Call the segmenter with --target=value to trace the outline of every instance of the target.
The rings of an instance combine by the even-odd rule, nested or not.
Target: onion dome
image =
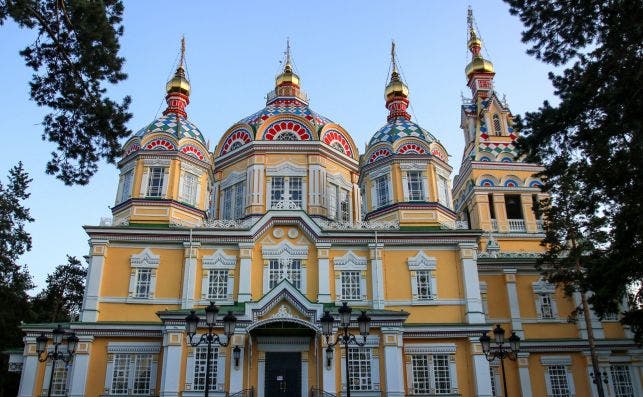
[[[474,25],[473,13],[470,7],[468,13],[469,40],[467,45],[472,54],[472,61],[466,66],[465,71],[466,76],[470,78],[473,73],[494,73],[493,63],[483,58],[480,53],[482,46],[482,42],[475,30]]]
[[[182,38],[181,51],[181,56],[179,64],[174,75],[166,84],[166,98],[167,106],[162,116],[156,119],[136,133],[135,136],[142,137],[146,135],[158,133],[166,133],[172,135],[175,139],[179,140],[183,138],[191,138],[206,146],[205,140],[199,129],[191,122],[187,118],[186,107],[189,103],[189,98],[191,87],[189,81],[186,76],[184,67],[185,49],[185,40]]]

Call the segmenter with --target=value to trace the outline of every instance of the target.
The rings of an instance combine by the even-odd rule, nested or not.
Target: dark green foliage
[[[130,132],[124,125],[132,116],[127,112],[131,99],[127,96],[119,103],[106,96],[106,85],[115,84],[127,77],[121,70],[124,60],[117,55],[120,47],[118,39],[123,33],[122,20],[123,6],[121,0],[0,0],[0,25],[9,17],[23,28],[33,29],[39,33],[37,39],[20,53],[34,73],[31,83],[31,97],[38,105],[51,109],[43,121],[43,140],[48,140],[58,145],[46,167],[47,173],[55,175],[67,184],[86,184],[97,169],[98,161],[103,160],[113,163],[120,154],[121,146],[118,139],[127,137]]]
[[[510,13],[519,16],[527,29],[523,33],[523,41],[532,45],[528,52],[547,63],[566,68],[558,74],[549,73],[560,103],[555,106],[547,102],[536,112],[526,114],[522,122],[523,136],[518,143],[529,161],[541,163],[546,167],[542,175],[552,196],[551,207],[546,211],[548,255],[545,262],[551,268],[547,273],[551,280],[560,282],[570,287],[594,292],[590,302],[599,315],[616,312],[624,294],[629,293],[631,306],[624,314],[623,323],[631,326],[640,341],[643,336],[643,289],[643,251],[641,209],[643,193],[643,141],[641,133],[643,62],[643,4],[640,0],[505,0],[510,6]],[[568,252],[572,240],[579,246]],[[561,250],[570,258],[561,258]],[[575,270],[579,263],[583,271]]]
[[[83,296],[85,279],[87,273],[86,269],[77,258],[67,255],[67,263],[59,265],[55,268],[54,272],[48,275],[46,280],[47,284],[46,288],[34,298],[32,304],[36,322],[48,322],[52,323],[76,321],[80,312]]]

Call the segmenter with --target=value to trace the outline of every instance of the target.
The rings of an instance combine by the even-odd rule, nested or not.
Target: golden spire
[[[178,92],[188,96],[190,95],[190,84],[186,77],[184,66],[185,60],[185,52],[186,48],[185,41],[185,37],[182,35],[181,42],[180,57],[179,64],[173,77],[166,85],[166,91],[168,94],[174,92]]]
[[[399,73],[398,74],[396,59],[395,43],[393,40],[391,43],[391,56],[392,70],[390,80],[385,89],[385,99],[388,101],[394,97],[398,97],[400,96],[405,98],[408,97],[409,91],[407,86],[401,81]]]
[[[474,73],[494,73],[493,63],[485,59],[481,55],[482,41],[479,37],[476,31],[474,18],[472,8],[469,6],[467,13],[467,17],[468,33],[469,37],[467,45],[472,54],[472,61],[465,67],[465,74],[469,77]]]
[[[285,53],[284,68],[283,72],[276,77],[276,86],[279,86],[285,83],[288,83],[299,87],[299,79],[298,75],[293,72],[291,57],[291,50],[289,38],[287,38],[286,49]]]

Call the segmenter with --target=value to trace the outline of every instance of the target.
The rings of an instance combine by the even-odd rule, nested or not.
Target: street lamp
[[[230,310],[223,318],[224,333],[228,340],[224,343],[220,338],[220,336],[214,333],[213,329],[216,323],[219,309],[212,301],[209,306],[205,308],[206,320],[206,324],[208,327],[208,332],[201,335],[197,341],[193,340],[200,322],[200,318],[196,315],[194,310],[191,310],[189,315],[185,317],[186,329],[189,339],[189,343],[192,347],[196,347],[207,342],[206,371],[205,396],[209,397],[210,385],[211,361],[211,354],[212,344],[215,343],[223,347],[228,346],[230,338],[234,333],[237,319]]]
[[[513,332],[509,339],[509,350],[505,344],[505,331],[498,323],[493,331],[494,337],[494,346],[491,346],[491,339],[487,334],[488,331],[483,331],[482,335],[479,339],[486,358],[490,362],[497,358],[501,361],[502,372],[504,392],[504,396],[508,397],[504,363],[504,359],[508,358],[514,361],[517,359],[517,354],[520,348],[520,337]]]
[[[56,367],[56,363],[59,359],[66,364],[71,361],[76,349],[79,340],[76,336],[74,332],[67,334],[60,324],[52,331],[52,341],[54,348],[54,352],[46,352],[46,347],[48,342],[48,338],[43,332],[36,339],[36,350],[39,362],[52,361],[52,365],[47,396],[51,396],[53,377]],[[67,343],[67,352],[59,352],[59,347],[63,342],[65,335],[68,335],[66,339]]]
[[[337,337],[335,341],[331,343],[330,338],[333,334],[334,318],[327,310],[324,315],[320,320],[322,327],[322,332],[325,337],[328,346],[326,350],[327,366],[331,365],[333,353],[333,347],[339,343],[345,346],[346,351],[345,360],[346,384],[347,397],[350,397],[350,383],[349,360],[348,347],[351,343],[361,347],[366,344],[366,338],[369,333],[371,320],[365,311],[361,311],[361,315],[357,318],[360,334],[364,339],[360,342],[355,335],[349,333],[348,329],[350,325],[352,308],[347,305],[347,302],[343,302],[341,307],[339,308],[340,324]]]

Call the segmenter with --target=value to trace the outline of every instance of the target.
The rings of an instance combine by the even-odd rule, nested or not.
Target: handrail
[[[241,391],[233,393],[234,394],[228,394],[228,397],[254,397],[254,387],[252,387],[250,388],[241,390]]]
[[[327,392],[320,388],[318,388],[313,387],[310,391],[310,397],[336,397],[336,395],[331,393]]]

